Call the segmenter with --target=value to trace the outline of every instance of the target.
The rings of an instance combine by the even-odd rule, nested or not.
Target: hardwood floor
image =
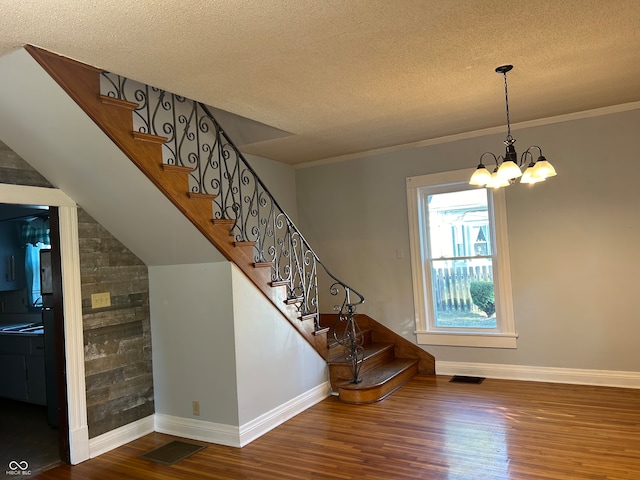
[[[446,479],[450,480],[483,479],[640,479],[640,390],[509,381],[487,379],[480,385],[449,383],[449,377],[420,376],[416,377],[390,397],[379,403],[355,406],[342,403],[332,396],[241,449],[212,445],[173,466],[167,466],[136,458],[141,454],[174,438],[155,433],[79,465],[58,467],[33,477],[42,480],[181,479],[292,479]]]

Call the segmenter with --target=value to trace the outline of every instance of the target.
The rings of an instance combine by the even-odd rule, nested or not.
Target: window
[[[40,258],[40,251],[44,249],[50,249],[50,231],[48,214],[43,216],[27,217],[24,221],[21,230],[21,240],[25,246],[25,270],[28,296],[31,307],[42,307],[42,302]]]
[[[516,337],[512,306],[504,191],[479,188],[468,185],[469,170],[458,171],[407,178],[407,187],[414,299],[416,314],[416,331],[419,344],[448,345],[505,348],[516,348]]]
[[[40,270],[40,251],[44,249],[49,249],[52,247],[39,242],[36,245],[26,244],[25,249],[25,270],[30,307],[42,307],[43,303]]]

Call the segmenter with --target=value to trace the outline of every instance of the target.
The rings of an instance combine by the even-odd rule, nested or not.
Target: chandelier
[[[556,175],[556,171],[543,155],[540,147],[534,145],[526,149],[519,160],[514,146],[515,140],[511,135],[507,83],[507,73],[513,68],[512,64],[496,67],[495,72],[502,74],[504,78],[504,86],[507,124],[507,135],[505,140],[506,150],[504,155],[497,156],[490,152],[486,152],[481,155],[479,165],[469,180],[469,184],[490,188],[498,188],[510,185],[520,178],[520,183],[531,184],[543,181],[547,178]],[[484,157],[491,157],[495,163],[495,167],[491,173],[483,163]],[[533,151],[537,150],[538,156],[535,161]]]

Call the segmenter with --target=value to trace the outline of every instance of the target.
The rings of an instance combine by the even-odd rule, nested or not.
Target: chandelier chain
[[[513,143],[513,139],[511,135],[510,122],[510,118],[508,98],[507,77],[506,72],[503,72],[504,81],[505,103],[506,108],[507,130],[507,138],[505,143]]]

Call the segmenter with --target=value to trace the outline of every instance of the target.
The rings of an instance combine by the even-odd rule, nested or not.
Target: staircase
[[[365,300],[361,295],[329,272],[209,112],[206,106],[126,79],[28,45],[27,51],[146,176],[230,262],[234,262],[283,315],[328,363],[332,388],[344,402],[369,403],[383,399],[409,380],[417,373],[435,374],[433,357],[368,317],[359,315],[355,324],[355,307]],[[318,270],[323,270],[332,282],[329,290],[342,305],[336,315],[320,315],[318,308]],[[347,317],[354,326],[348,340],[335,334]],[[126,88],[134,89],[128,97]]]
[[[356,318],[362,334],[363,352],[359,374],[360,382],[354,383],[351,369],[345,355],[344,349],[334,337],[334,333],[340,324],[337,314],[321,314],[321,325],[328,327],[328,364],[332,389],[343,402],[357,404],[371,403],[384,399],[414,377],[417,373],[426,374],[435,374],[434,357],[366,315],[358,314]]]

